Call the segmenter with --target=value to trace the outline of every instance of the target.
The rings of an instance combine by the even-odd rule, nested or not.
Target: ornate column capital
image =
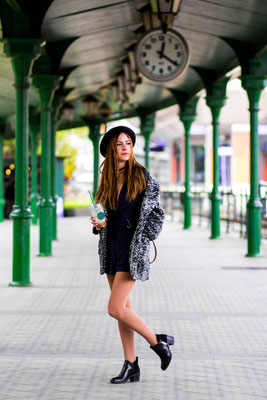
[[[34,60],[39,57],[41,51],[41,47],[45,42],[41,39],[24,39],[9,38],[0,40],[3,44],[3,51],[6,56],[11,59],[11,61],[15,79],[14,86],[18,88],[28,88],[30,85],[29,80],[29,76]]]
[[[140,123],[141,128],[141,132],[144,136],[149,138],[154,130],[155,128],[155,113],[146,114],[142,113],[139,113]]]
[[[32,78],[32,83],[34,87],[38,90],[40,97],[42,111],[45,108],[51,110],[52,106],[52,101],[54,92],[57,88],[62,77],[58,75],[46,74],[35,74],[31,76]]]
[[[178,103],[180,108],[179,117],[182,122],[183,122],[185,130],[185,134],[189,134],[190,128],[191,128],[191,124],[195,121],[196,117],[196,109],[199,98],[200,97],[194,97],[186,101],[182,101]]]

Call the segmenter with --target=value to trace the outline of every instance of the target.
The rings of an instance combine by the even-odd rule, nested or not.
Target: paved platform
[[[53,257],[45,258],[36,257],[38,250],[38,227],[33,226],[31,232],[31,279],[34,287],[24,288],[7,287],[11,277],[11,249],[12,221],[5,221],[0,227],[0,399],[67,400],[102,399],[194,400],[239,399],[246,400],[267,399],[267,244],[262,242],[262,258],[245,258],[246,240],[232,234],[217,240],[209,240],[209,230],[195,226],[189,231],[183,231],[181,224],[166,221],[161,235],[157,241],[158,259],[151,266],[151,276],[149,281],[136,283],[131,296],[133,308],[156,333],[167,333],[175,336],[175,344],[172,348],[174,358],[166,371],[160,370],[160,360],[143,337],[136,333],[136,353],[139,357],[141,372],[141,382],[122,385],[111,385],[108,380],[120,372],[124,359],[116,320],[109,316],[107,312],[109,289],[106,277],[99,274],[97,247],[98,237],[91,234],[91,226],[87,217],[59,219],[59,240],[53,244]]]

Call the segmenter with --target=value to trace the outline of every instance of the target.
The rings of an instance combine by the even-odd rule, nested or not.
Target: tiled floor
[[[31,227],[31,279],[34,287],[24,288],[7,287],[11,277],[11,253],[12,221],[5,221],[0,227],[0,399],[35,399],[42,400],[69,399],[73,400],[92,399],[207,400],[224,399],[228,400],[237,399],[248,400],[267,399],[267,261],[266,242],[262,243],[262,258],[245,258],[246,241],[235,235],[223,235],[222,239],[209,241],[209,230],[195,226],[189,231],[183,231],[181,224],[165,221],[163,232],[157,240],[158,258],[151,266],[150,281],[135,283],[131,296],[133,308],[156,333],[167,333],[175,336],[175,345],[171,347],[173,354],[172,362],[166,371],[160,370],[160,360],[143,337],[136,333],[136,350],[141,371],[141,382],[113,386],[108,380],[120,372],[124,359],[116,320],[109,316],[107,309],[109,290],[106,276],[99,274],[97,247],[98,237],[91,234],[91,226],[86,216],[59,220],[58,232],[59,240],[53,243],[53,257],[36,257],[38,250],[38,227]],[[253,270],[248,267],[260,267]]]

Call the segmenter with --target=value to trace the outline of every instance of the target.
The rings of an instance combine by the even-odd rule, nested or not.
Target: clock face
[[[185,39],[177,32],[170,29],[164,34],[161,29],[155,29],[145,34],[137,44],[136,49],[136,60],[139,70],[147,77],[152,80],[162,82],[172,80],[183,72],[189,64],[189,50]]]

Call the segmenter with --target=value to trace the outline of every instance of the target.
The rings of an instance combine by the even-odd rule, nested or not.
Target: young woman
[[[137,382],[140,378],[140,370],[135,352],[134,333],[136,332],[143,336],[150,344],[150,348],[158,354],[161,359],[161,370],[166,370],[171,360],[172,356],[169,345],[174,343],[174,338],[165,334],[155,334],[149,327],[131,308],[130,293],[136,280],[144,281],[149,279],[149,242],[157,238],[162,228],[164,216],[164,212],[160,204],[160,189],[158,181],[150,175],[148,171],[134,159],[133,148],[136,139],[135,134],[129,127],[119,126],[109,130],[104,136],[100,144],[100,152],[105,158],[99,187],[95,197],[96,202],[100,202],[103,206],[106,218],[101,222],[91,217],[93,233],[100,234],[98,249],[100,261],[100,274],[106,273],[111,292],[107,310],[111,316],[117,319],[125,358],[122,370],[119,375],[111,379],[111,383]]]

